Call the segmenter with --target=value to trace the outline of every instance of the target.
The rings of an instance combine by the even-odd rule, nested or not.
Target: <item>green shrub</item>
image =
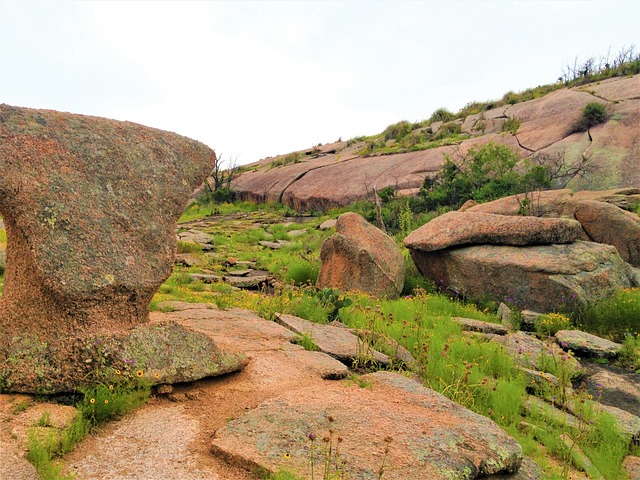
[[[467,155],[455,161],[450,157],[445,155],[445,162],[441,171],[436,178],[427,178],[420,193],[424,198],[428,209],[433,210],[440,206],[449,206],[458,209],[466,200],[473,199],[480,202],[489,201],[523,191],[524,187],[522,176],[513,170],[520,159],[518,154],[505,145],[489,143],[477,148],[470,149]]]
[[[606,122],[609,116],[607,110],[606,105],[597,102],[593,102],[588,104],[583,108],[581,118],[570,128],[570,133],[575,133],[584,132],[595,126]]]
[[[181,254],[182,253],[202,253],[203,251],[202,247],[198,244],[193,242],[187,242],[178,240],[177,243],[177,253]]]
[[[522,123],[520,119],[515,117],[508,117],[505,121],[502,126],[502,132],[509,132],[514,135],[516,134],[518,130]]]
[[[292,261],[288,263],[285,275],[285,282],[289,284],[293,283],[298,286],[310,285],[314,285],[317,280],[319,269],[318,265],[302,258],[298,257],[299,258],[292,258]]]
[[[412,130],[412,124],[404,120],[397,123],[388,126],[383,132],[383,136],[385,141],[393,139],[394,140],[399,140],[409,134]]]
[[[549,313],[544,315],[543,315],[535,325],[537,333],[544,337],[554,336],[558,331],[572,328],[571,327],[571,322],[568,316],[557,313]]]
[[[430,123],[441,121],[444,122],[448,122],[454,119],[456,116],[451,112],[445,108],[440,108],[434,111],[429,119]]]
[[[442,139],[456,135],[459,135],[461,132],[461,123],[450,122],[448,123],[444,123],[440,128],[434,138],[436,140]]]

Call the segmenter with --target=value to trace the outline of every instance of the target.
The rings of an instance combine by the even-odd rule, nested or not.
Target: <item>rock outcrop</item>
[[[287,466],[305,474],[305,478],[311,478],[310,456],[318,465],[324,460],[322,437],[329,434],[334,448],[340,436],[340,457],[350,478],[376,478],[385,458],[384,477],[391,480],[475,478],[501,473],[513,473],[519,469],[522,461],[521,447],[491,420],[471,412],[413,380],[391,372],[379,372],[362,376],[363,381],[371,382],[373,388],[367,389],[335,384],[314,386],[290,392],[266,401],[216,432],[212,441],[213,453],[238,462],[249,468],[260,466],[271,472],[277,471],[283,457],[290,459]],[[309,446],[316,443],[314,451]]]
[[[434,251],[456,246],[478,244],[490,244],[519,246],[530,245],[561,244],[571,243],[579,239],[586,239],[580,223],[570,219],[529,217],[525,216],[509,216],[481,213],[459,212],[449,212],[432,220],[407,236],[404,242],[407,247],[423,251]]]
[[[337,288],[344,291],[358,290],[372,294],[391,298],[399,295],[403,288],[405,271],[404,257],[393,239],[355,213],[346,213],[337,218],[336,233],[324,241],[321,251],[321,266],[317,283],[318,288],[328,287]]]
[[[640,189],[625,189],[597,192],[585,191],[576,193],[566,189],[515,195],[440,216],[408,235],[404,241],[414,261],[424,275],[439,285],[471,298],[490,297],[498,301],[506,301],[525,309],[542,312],[573,309],[590,301],[606,298],[617,290],[638,285],[637,267],[640,262],[640,216],[623,208],[631,208],[640,198]],[[522,216],[523,197],[528,199],[527,204],[533,216]]]
[[[412,258],[424,276],[469,298],[481,298],[487,295],[495,299],[512,303],[522,309],[546,312],[586,305],[587,300],[605,298],[618,290],[634,286],[631,267],[621,259],[614,247],[590,242],[578,241],[572,244],[522,247],[490,245],[482,245],[430,252],[411,249]]]
[[[526,214],[541,217],[565,217],[578,220],[583,228],[588,240],[615,246],[623,259],[636,267],[640,267],[640,216],[628,210],[640,203],[640,187],[600,191],[586,191],[574,192],[568,189],[527,193],[530,204]],[[490,213],[511,216],[520,216],[524,194],[502,198],[498,200],[474,206],[466,210],[466,213]]]
[[[457,140],[458,145],[437,146],[425,150],[367,155],[367,140],[357,140],[329,144],[302,151],[264,159],[251,165],[249,169],[234,179],[233,186],[241,198],[259,201],[279,200],[297,209],[328,209],[334,206],[344,206],[369,196],[371,184],[380,189],[389,186],[400,192],[418,192],[426,177],[433,177],[443,165],[445,155],[454,155],[458,149],[463,153],[476,146],[489,142],[502,143],[512,148],[523,158],[536,157],[553,165],[558,158],[568,167],[577,166],[587,158],[588,174],[572,180],[569,186],[574,190],[634,187],[640,186],[640,170],[637,165],[640,149],[638,141],[640,120],[640,75],[628,78],[617,78],[572,88],[558,90],[543,97],[513,105],[502,106],[460,119],[463,140]],[[571,125],[578,120],[585,105],[594,102],[605,104],[611,115],[607,122],[582,133],[569,133]],[[521,124],[515,133],[502,131],[506,119],[518,119]],[[443,122],[435,122],[423,128],[435,134]]]
[[[192,366],[202,361],[211,367],[215,345],[193,332],[168,326],[158,329],[148,324],[149,303],[154,292],[170,273],[176,246],[175,227],[190,194],[201,182],[215,162],[215,153],[205,145],[173,133],[152,129],[131,123],[46,110],[36,110],[0,105],[0,210],[5,222],[8,240],[5,282],[0,304],[0,388],[26,392],[55,392],[73,389],[108,356],[108,364],[121,369],[127,353],[119,347],[109,352],[98,345],[142,345],[129,335],[135,328],[141,338],[170,330],[173,341],[198,344]],[[188,364],[179,366],[185,373],[178,381],[192,380],[207,375],[201,368],[195,368],[191,376]],[[159,381],[172,379],[162,374],[176,369],[168,367],[157,371]],[[150,362],[138,364],[140,370],[153,370]],[[152,350],[140,352],[141,357],[151,353],[156,348],[146,344]],[[229,369],[216,365],[211,372]]]

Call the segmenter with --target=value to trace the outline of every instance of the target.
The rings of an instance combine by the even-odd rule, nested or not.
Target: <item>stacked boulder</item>
[[[546,312],[573,309],[589,301],[606,297],[617,290],[637,286],[640,282],[640,216],[625,210],[640,202],[640,188],[596,192],[561,190],[517,195],[443,215],[411,233],[404,241],[414,261],[424,275],[439,285],[471,298],[489,297],[496,300],[511,302],[520,308]]]

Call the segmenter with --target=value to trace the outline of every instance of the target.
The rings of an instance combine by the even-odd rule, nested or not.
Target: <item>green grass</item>
[[[621,342],[627,333],[634,335],[640,334],[640,300],[640,288],[631,288],[617,292],[609,298],[588,304],[583,311],[578,313],[575,322],[581,329],[602,336],[608,337]]]

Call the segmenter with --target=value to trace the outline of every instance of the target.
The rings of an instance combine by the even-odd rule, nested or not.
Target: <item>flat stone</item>
[[[476,414],[406,377],[390,372],[377,372],[360,378],[372,385],[369,389],[343,383],[326,383],[293,390],[266,401],[215,432],[211,445],[214,455],[233,460],[249,469],[260,467],[272,473],[282,466],[283,455],[288,456],[287,465],[307,478],[311,477],[309,457],[313,455],[318,466],[322,464],[324,443],[320,440],[330,428],[333,432],[333,448],[340,436],[340,455],[349,478],[376,478],[387,448],[384,478],[390,480],[408,480],[470,478],[517,471],[522,461],[521,447],[491,420]],[[310,433],[315,436],[315,449],[311,452]]]
[[[178,236],[181,241],[191,242],[203,245],[209,245],[213,243],[213,238],[209,235],[203,232],[196,230],[187,230],[189,231],[179,233]]]
[[[405,246],[413,250],[430,251],[440,250],[454,246],[477,244],[514,245],[516,246],[558,244],[571,243],[584,237],[584,233],[579,222],[575,220],[563,218],[543,218],[528,216],[509,216],[469,211],[453,211],[435,218],[406,237],[404,241]]]
[[[263,286],[271,283],[272,277],[271,275],[262,273],[258,273],[248,276],[239,276],[227,275],[223,277],[224,282],[238,288],[251,289],[259,288]]]
[[[337,220],[335,219],[328,219],[330,220],[326,220],[320,224],[318,228],[322,231],[328,230],[331,229],[335,229],[336,224]]]
[[[576,354],[601,358],[615,358],[622,347],[622,345],[602,338],[595,335],[577,330],[561,330],[555,334],[558,344],[575,352]]]
[[[252,271],[253,270],[248,269],[244,269],[242,270],[238,270],[226,272],[228,276],[241,277],[245,277],[249,275]],[[260,272],[264,274],[268,272]]]
[[[505,335],[509,333],[509,329],[505,326],[501,324],[497,324],[478,320],[460,317],[453,317],[453,320],[457,323],[461,325],[463,330],[476,332],[487,333],[498,335]]]
[[[218,275],[206,274],[201,274],[193,273],[195,274],[190,274],[190,278],[195,281],[201,281],[208,284],[215,283],[223,281],[223,277]]]
[[[573,415],[557,408],[550,404],[534,396],[528,396],[524,404],[524,409],[535,415],[541,416],[546,419],[547,422],[563,424],[574,429],[579,429],[581,425],[581,421]]]
[[[182,254],[176,254],[174,261],[175,265],[182,265],[188,267],[200,266],[206,264],[206,261],[196,255],[189,253],[184,253]]]
[[[539,371],[543,368],[542,359],[543,355],[548,357],[553,364],[554,362],[551,357],[556,358],[555,362],[565,362],[566,368],[574,375],[580,372],[582,369],[579,362],[572,356],[563,351],[555,342],[547,341],[541,341],[534,336],[521,332],[515,332],[502,336],[493,336],[492,340],[500,343],[506,348],[510,355],[518,365],[535,370]]]
[[[301,335],[309,334],[320,351],[325,353],[348,365],[351,365],[359,361],[374,361],[384,365],[388,365],[392,362],[388,356],[374,350],[363,352],[363,342],[355,335],[348,330],[334,326],[314,323],[291,315],[279,314],[276,317],[278,323],[284,326],[292,331]]]
[[[310,369],[316,372],[322,379],[331,380],[336,380],[344,378],[349,374],[349,369],[343,363],[332,357],[322,352],[314,351],[308,351],[304,350],[290,350],[285,352],[287,357],[295,361],[305,365]]]
[[[277,242],[273,242],[264,240],[258,242],[258,244],[267,248],[269,248],[274,250],[282,248],[283,245]]]
[[[287,232],[288,236],[291,237],[295,237],[307,234],[307,230],[305,229],[301,229],[299,230],[291,230]]]
[[[574,465],[585,472],[589,472],[589,478],[596,480],[605,480],[602,475],[593,464],[589,458],[580,448],[571,437],[568,433],[564,433],[560,436],[560,440],[564,443],[566,448],[569,453]]]
[[[604,405],[613,406],[624,410],[632,414],[637,415],[640,411],[640,374],[632,372],[610,365],[603,365],[588,361],[583,361],[582,363],[586,372],[584,378],[587,388],[588,393]]]
[[[212,339],[203,334],[172,322],[163,322],[140,325],[123,334],[96,334],[80,338],[71,338],[68,342],[51,345],[35,337],[12,340],[9,345],[17,362],[12,369],[4,374],[4,382],[12,392],[29,392],[36,386],[39,392],[50,394],[62,392],[71,392],[94,381],[92,376],[98,367],[108,375],[113,375],[116,370],[126,374],[142,376],[152,384],[188,382],[211,376],[221,375],[242,369],[248,363],[245,355],[222,352]],[[60,367],[63,361],[65,368]]]

